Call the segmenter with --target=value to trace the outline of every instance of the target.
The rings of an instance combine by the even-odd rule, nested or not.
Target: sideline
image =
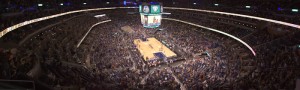
[[[105,20],[107,21],[102,21],[95,24],[91,26],[89,30],[88,31],[84,36],[79,42],[77,45],[77,49],[79,47],[82,42],[89,33],[93,28],[94,27],[98,25],[104,23],[112,21],[110,20]]]

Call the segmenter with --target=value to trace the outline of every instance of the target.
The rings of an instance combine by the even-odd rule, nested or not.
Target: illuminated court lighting
[[[298,9],[292,9],[292,12],[298,12]]]
[[[102,14],[101,15],[97,15],[93,16],[97,18],[106,16],[106,14]]]
[[[65,4],[61,3],[59,4],[62,6]]]
[[[83,3],[85,5],[88,3]]]
[[[172,13],[160,13],[163,14],[170,15]]]
[[[255,52],[250,45],[249,45],[245,42],[238,38],[234,36],[219,30],[211,28],[196,24],[189,22],[184,21],[176,19],[168,18],[161,18],[167,20],[175,21],[187,24],[198,27],[202,28],[215,32],[228,36],[238,41],[244,45],[251,51],[254,56],[256,56],[256,53]]]
[[[214,4],[215,6],[219,6],[219,4]]]
[[[42,4],[38,4],[39,7],[42,7],[44,5]]]
[[[247,8],[251,8],[251,6],[244,6]]]

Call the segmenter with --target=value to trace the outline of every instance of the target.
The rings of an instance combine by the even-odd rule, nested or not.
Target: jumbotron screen
[[[141,23],[142,23],[144,27],[153,28],[158,27],[161,23],[161,15],[141,15]]]

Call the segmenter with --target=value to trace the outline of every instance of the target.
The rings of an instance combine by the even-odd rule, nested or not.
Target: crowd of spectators
[[[222,15],[205,14],[201,13],[192,15],[181,13],[175,13],[167,17],[191,22],[220,30],[238,37],[246,42],[255,49],[257,56],[253,56],[251,52],[244,46],[240,43],[226,36],[200,28],[173,21],[163,20],[161,27],[163,30],[158,32],[154,29],[143,28],[139,21],[139,15],[129,15],[126,11],[119,9],[115,10],[107,10],[99,13],[105,13],[106,17],[97,18],[93,17],[94,14],[85,14],[60,23],[47,29],[35,35],[22,45],[15,49],[9,50],[0,50],[5,55],[1,55],[1,75],[1,79],[26,79],[38,81],[42,83],[46,83],[49,87],[61,87],[65,86],[92,89],[173,89],[188,88],[186,89],[241,88],[268,89],[278,88],[287,89],[294,89],[295,81],[299,75],[298,68],[300,64],[297,52],[299,48],[295,46],[300,42],[299,31],[293,28],[284,27],[290,31],[286,36],[273,37],[267,30],[259,28],[256,23],[262,23],[262,21],[247,19],[243,19]],[[134,39],[145,38],[154,37],[162,42],[166,42],[167,46],[181,58],[185,58],[182,62],[164,63],[167,65],[159,65],[156,67],[151,67],[144,61],[133,42]],[[84,40],[79,47],[76,47],[78,43],[93,24],[108,19],[113,21],[95,26]],[[134,31],[134,33],[129,33],[120,29],[124,26],[130,26]],[[8,34],[3,41],[10,41],[14,35]],[[33,31],[36,29],[31,26],[25,26]],[[23,36],[15,40],[18,42]],[[60,20],[54,21],[52,22],[59,22]],[[35,70],[38,68],[42,70]]]
[[[35,72],[42,76],[56,76],[55,78],[59,77],[64,79],[56,79],[50,78],[51,79],[44,78],[40,80],[46,80],[47,84],[52,85],[67,85],[74,84],[71,80],[71,82],[65,81],[76,77],[74,73],[89,74],[80,71],[87,71],[85,70],[81,70],[85,68],[74,69],[67,65],[62,64],[62,62],[77,63],[81,63],[80,59],[82,59],[81,53],[76,55],[77,50],[75,48],[78,42],[89,28],[95,23],[98,22],[98,19],[92,16],[88,15],[82,15],[77,17],[76,17],[49,28],[35,35],[28,40],[23,44],[19,46],[15,52],[10,55],[9,59],[0,59],[3,60],[8,60],[8,65],[6,66],[7,70],[2,72],[7,74],[1,74],[8,78],[4,79],[27,79],[32,78],[36,79],[36,77],[30,77],[31,74],[28,72],[36,68],[41,68],[44,72]],[[41,64],[42,67],[34,67],[35,64]],[[60,68],[66,68],[64,69],[58,69]],[[89,78],[91,77],[85,76]],[[11,53],[12,52],[6,52]]]
[[[124,13],[120,15],[108,14],[108,16],[112,18],[112,22],[95,27],[94,31],[91,31],[90,37],[87,37],[86,45],[92,44],[93,45],[88,47],[96,48],[91,50],[91,60],[95,65],[99,71],[101,76],[105,76],[103,81],[112,85],[104,87],[115,88],[119,87],[126,88],[148,88],[152,89],[167,88],[171,89],[181,87],[172,75],[173,73],[183,85],[189,89],[214,88],[222,86],[226,86],[225,83],[234,83],[239,74],[240,67],[238,62],[240,62],[239,58],[234,58],[230,57],[235,48],[225,48],[226,46],[224,41],[234,41],[221,35],[197,28],[172,21],[163,21],[161,27],[165,30],[155,33],[157,29],[146,29],[139,25],[139,22],[135,22],[137,20],[137,15],[130,16],[128,15],[122,15],[127,12],[123,12]],[[132,43],[134,39],[138,39],[144,37],[155,37],[160,40],[166,42],[173,51],[182,53],[182,57],[186,59],[182,65],[173,67],[170,63],[171,71],[169,71],[165,68],[159,69],[153,69],[145,64],[138,51]],[[126,25],[131,26],[135,33],[131,34],[120,29],[121,27]],[[210,56],[200,57],[202,56],[196,54],[207,52]],[[145,84],[139,83],[143,81],[145,78]],[[196,79],[200,77],[204,78],[202,80]],[[231,58],[233,62],[228,63]],[[114,13],[120,14],[122,11]],[[243,52],[246,53],[250,52]]]
[[[295,69],[290,67],[298,67],[299,65],[298,59],[300,55],[297,55],[297,48],[299,41],[299,30],[295,28],[278,25],[273,25],[265,24],[266,27],[271,27],[280,28],[279,30],[274,28],[273,32],[284,30],[284,35],[273,35],[270,31],[271,28],[266,28],[260,25],[262,21],[248,19],[244,19],[230,20],[230,16],[224,15],[215,15],[217,16],[207,15],[203,16],[203,14],[193,14],[194,17],[190,17],[188,12],[188,14],[182,14],[178,15],[170,16],[170,18],[179,18],[182,20],[186,20],[205,26],[217,29],[225,32],[231,34],[240,38],[253,47],[257,55],[254,59],[254,61],[249,58],[249,55],[245,57],[241,53],[239,57],[245,59],[240,65],[250,67],[256,67],[255,71],[247,76],[246,79],[242,79],[238,82],[244,82],[244,86],[248,88],[250,87],[258,89],[283,88],[294,89],[295,81],[298,77],[299,73]],[[287,74],[287,73],[291,75],[288,78],[283,75]],[[240,29],[240,26],[245,27],[250,27],[248,28]],[[257,83],[263,84],[263,86],[259,86]],[[249,85],[250,81],[252,84],[252,86]],[[272,69],[268,68],[272,66]],[[238,52],[237,50],[233,52]]]

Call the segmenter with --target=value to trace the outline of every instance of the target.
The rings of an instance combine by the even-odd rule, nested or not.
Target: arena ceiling
[[[97,5],[98,4],[104,4],[107,2],[109,2],[117,4],[123,4],[124,1],[129,2],[152,2],[150,1],[157,2],[161,2],[165,4],[166,5],[178,4],[187,6],[191,5],[195,3],[198,5],[205,6],[211,6],[216,3],[220,4],[218,5],[233,7],[238,7],[248,5],[254,6],[260,8],[279,8],[277,7],[286,8],[299,8],[300,6],[300,0],[1,0],[1,6],[7,7],[8,6],[14,5],[27,6],[31,6],[40,3],[47,3],[51,5],[55,5],[60,3],[69,2],[75,4],[73,5],[85,3],[84,2]]]

